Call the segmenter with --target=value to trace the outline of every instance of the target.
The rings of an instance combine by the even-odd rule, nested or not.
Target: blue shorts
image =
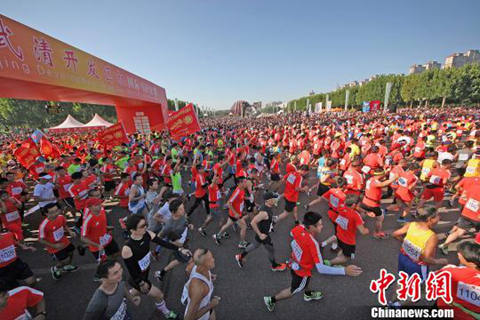
[[[403,271],[409,275],[410,276],[414,274],[415,273],[419,274],[422,280],[422,282],[427,280],[429,269],[427,265],[421,265],[413,261],[407,256],[402,253],[399,253],[398,264],[398,272]]]

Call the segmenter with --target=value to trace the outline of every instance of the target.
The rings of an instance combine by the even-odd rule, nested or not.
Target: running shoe
[[[77,245],[77,250],[80,256],[84,256],[85,255],[85,251],[86,251],[85,247],[81,245],[79,245],[78,247]]]
[[[249,243],[246,241],[240,241],[238,245],[238,248],[243,249],[245,249],[248,245]]]
[[[154,276],[158,281],[163,282],[166,274],[166,272],[162,272],[161,270],[154,272]]]
[[[60,270],[59,270],[54,266],[50,268],[51,274],[53,279],[55,280],[59,280],[61,278],[61,274],[62,275]]]
[[[265,296],[267,297],[264,297],[264,302],[266,306],[268,311],[271,312],[273,312],[275,305],[274,301],[273,303],[272,300],[272,299],[273,298]]]
[[[236,232],[238,231],[238,227],[236,223],[235,222],[232,226],[233,231]]]
[[[79,235],[81,234],[81,231],[79,227],[77,226],[73,226],[71,229],[76,233]]]
[[[399,217],[397,220],[397,222],[402,223],[404,223],[409,222],[407,221],[409,220],[404,217]]]
[[[229,236],[228,232],[224,232],[221,236],[221,238],[225,239],[229,239],[230,238],[230,234]]]
[[[235,257],[235,259],[237,263],[240,268],[244,268],[243,267],[242,255],[240,254],[236,254]]]
[[[212,234],[214,235],[212,236],[214,240],[217,245],[221,245],[220,237],[216,234]]]
[[[169,313],[164,315],[166,319],[178,319],[178,315],[173,311],[171,310]]]
[[[282,263],[276,266],[277,267],[273,267],[272,266],[271,271],[276,272],[281,272],[286,270],[287,269],[287,265],[286,263]]]
[[[303,206],[305,210],[307,210],[308,212],[309,208],[309,205],[307,204]]]
[[[70,265],[66,265],[62,267],[62,271],[69,272],[73,272],[77,271],[79,267],[78,266]]]
[[[126,230],[127,229],[125,221],[125,218],[120,218],[118,221],[122,229]]]
[[[207,234],[205,230],[203,229],[205,228],[200,227],[199,226],[198,231],[201,235],[205,237],[206,235],[207,237]]]
[[[306,301],[319,300],[323,298],[323,293],[320,291],[312,291],[310,295],[306,295],[308,294],[304,293],[304,301]]]
[[[385,233],[383,232],[374,232],[373,235],[374,238],[377,239],[386,239],[387,237]]]
[[[446,246],[440,245],[439,248],[442,254],[446,256],[446,254],[447,256],[449,251],[448,248]]]

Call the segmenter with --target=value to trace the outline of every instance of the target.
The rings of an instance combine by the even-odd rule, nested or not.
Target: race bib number
[[[22,194],[20,193],[24,190],[20,187],[15,187],[11,189],[12,194],[15,195]]]
[[[339,203],[339,199],[335,196],[334,195],[330,195],[330,200],[329,200],[331,205],[333,206],[331,207],[338,208]]]
[[[345,158],[344,160],[343,158],[340,162],[340,165],[343,166],[346,164]]]
[[[436,176],[432,175],[430,178],[429,182],[432,184],[439,185],[441,184],[441,179],[442,181],[441,177]]]
[[[150,265],[151,261],[151,254],[149,251],[142,259],[138,261],[138,264],[142,272],[146,270]]]
[[[122,302],[119,307],[115,313],[110,319],[111,320],[124,320],[126,316],[127,308],[126,298],[123,298]]]
[[[418,261],[420,257],[421,253],[421,248],[412,243],[407,239],[405,239],[402,245],[402,247],[405,253],[411,258],[415,261]]]
[[[301,261],[302,256],[303,252],[303,251],[296,241],[294,239],[291,243],[291,246],[292,252],[296,260],[297,261]]]
[[[296,180],[296,178],[294,174],[290,174],[287,178],[287,181],[292,184],[294,184]]]
[[[108,233],[105,234],[101,237],[100,237],[99,241],[101,246],[103,247],[111,242],[112,238],[112,236]]]
[[[353,184],[353,176],[349,175],[345,175],[344,177],[349,185]]]
[[[429,174],[427,173],[429,173],[431,169],[429,168],[425,168],[427,167],[423,168],[422,168],[421,172],[423,176],[424,175],[425,176]]]
[[[347,230],[348,226],[348,219],[344,217],[339,215],[336,219],[335,222],[338,226],[340,226],[343,230]]]
[[[474,199],[470,198],[467,202],[465,206],[468,209],[474,212],[478,212],[479,210],[479,201]]]
[[[13,245],[11,245],[7,247],[0,250],[0,263],[5,263],[12,260],[16,257],[15,246]]]
[[[368,174],[371,170],[372,169],[368,166],[363,166],[361,170],[363,173]]]
[[[414,153],[420,153],[422,150],[423,149],[419,147],[415,147],[414,151],[416,152]]]
[[[470,174],[474,174],[475,172],[475,167],[472,167],[470,166],[466,168],[466,173]]]
[[[9,213],[8,213],[5,215],[7,222],[10,222],[20,219],[20,215],[19,215],[18,211],[14,211]]]
[[[480,287],[475,285],[465,283],[461,282],[458,282],[457,289],[457,298],[458,298],[474,305],[478,307],[480,307]]]
[[[402,177],[401,176],[398,180],[398,184],[403,187],[407,187],[408,185],[407,179],[406,179]]]
[[[69,184],[64,185],[64,189],[67,193],[68,192],[72,184],[71,183]]]
[[[64,228],[62,227],[58,229],[53,232],[53,237],[56,242],[60,241],[64,236]]]
[[[244,207],[244,203],[243,201],[240,205],[240,211],[239,209],[240,213],[243,212]]]
[[[469,156],[468,154],[464,153],[463,153],[459,155],[459,159],[460,161],[464,161],[468,160]]]

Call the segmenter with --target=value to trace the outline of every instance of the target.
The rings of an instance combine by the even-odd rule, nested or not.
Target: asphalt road
[[[397,272],[397,260],[400,243],[394,239],[377,240],[370,236],[358,236],[356,257],[354,263],[363,269],[363,273],[358,277],[326,276],[315,273],[311,281],[312,288],[322,290],[324,294],[323,301],[305,302],[300,294],[291,299],[279,302],[273,314],[266,311],[262,296],[274,294],[290,285],[290,276],[288,272],[276,273],[270,271],[266,252],[262,247],[248,255],[245,267],[240,270],[233,256],[237,253],[238,235],[230,229],[231,238],[223,242],[221,246],[217,246],[211,237],[202,237],[196,230],[190,234],[190,244],[192,249],[203,247],[209,248],[214,254],[217,266],[214,271],[217,275],[214,294],[222,298],[217,310],[217,319],[318,319],[322,318],[339,319],[370,319],[370,306],[378,305],[376,296],[369,291],[370,280],[378,278],[380,268],[385,268],[391,272]],[[99,283],[92,282],[96,266],[94,258],[88,252],[82,257],[75,253],[74,263],[81,267],[77,272],[64,275],[58,282],[52,279],[49,270],[53,263],[52,258],[38,244],[34,244],[38,249],[35,253],[18,251],[20,256],[42,280],[37,287],[45,293],[49,319],[81,319],[90,298]],[[179,266],[167,275],[166,280],[161,284],[153,280],[166,294],[167,306],[183,315],[184,309],[180,302],[181,293],[186,278],[183,266]],[[278,262],[289,258],[289,231],[293,226],[293,217],[278,223],[272,236]],[[157,312],[151,299],[143,296],[141,305],[137,308],[132,308],[134,319],[163,319],[162,315]],[[119,244],[123,243],[117,220],[127,213],[116,206],[108,208],[109,219],[116,227],[114,236]],[[458,210],[450,209],[441,214],[443,222],[436,227],[437,232],[445,232],[451,227],[458,214]],[[326,214],[326,205],[320,204],[312,209],[323,213],[324,229],[319,239],[326,239],[334,232]],[[400,227],[395,214],[388,214],[385,220],[385,230],[390,231]],[[38,228],[41,218],[38,212],[26,218],[32,229]],[[193,222],[197,228],[206,215],[200,207],[193,215]],[[154,261],[151,270],[156,271],[168,263],[168,255],[164,254],[159,262]],[[216,221],[209,226],[209,235],[217,230],[218,225]],[[457,263],[456,254],[451,251],[448,257],[451,263]],[[326,249],[323,253],[324,258],[333,258],[335,254]],[[373,230],[373,220],[367,217],[367,228]],[[279,214],[283,209],[283,199],[274,212]],[[253,241],[253,230],[247,232],[247,240]],[[303,205],[308,198],[303,193],[299,198]],[[299,208],[300,217],[304,214],[305,209]],[[38,231],[34,230],[31,235],[36,238]],[[257,204],[263,198],[257,195]]]

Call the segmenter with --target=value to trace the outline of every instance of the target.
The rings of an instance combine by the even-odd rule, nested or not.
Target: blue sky
[[[229,108],[237,100],[258,101],[287,100],[306,95],[311,90],[324,93],[350,81],[363,79],[378,73],[407,73],[409,65],[435,60],[443,63],[446,56],[454,52],[480,48],[480,0],[461,1],[409,1],[322,1],[244,0],[240,1],[220,0],[149,0],[97,0],[67,1],[39,0],[1,0],[0,13],[5,15],[97,56],[166,88],[168,97],[183,99],[219,109]]]

